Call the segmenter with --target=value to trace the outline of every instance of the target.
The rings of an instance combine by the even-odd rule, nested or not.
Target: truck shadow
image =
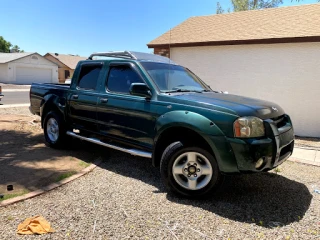
[[[206,199],[200,200],[195,200],[183,198],[170,193],[167,194],[167,199],[172,202],[185,205],[201,208],[210,212],[231,220],[248,223],[252,223],[267,228],[273,228],[290,224],[294,222],[300,221],[308,210],[311,202],[312,196],[306,186],[301,183],[273,173],[262,173],[260,174],[242,175],[232,176],[228,177],[226,182],[218,193]],[[167,191],[161,182],[159,169],[152,167],[150,160],[129,155],[111,150],[108,150],[109,154],[104,156],[105,162],[99,166],[108,170],[128,177],[137,179],[154,186],[159,189],[156,193],[162,193]]]
[[[89,163],[97,158],[92,152],[83,150],[72,142],[71,144],[71,148],[65,149],[53,149],[46,146],[45,147],[43,133],[35,134],[17,129],[18,130],[0,130],[0,194],[16,194],[21,192],[38,190],[52,183],[61,180],[62,175],[70,174],[80,170],[87,164],[78,162],[78,160]],[[13,185],[13,191],[7,191],[7,185]],[[0,122],[4,124],[5,120]]]

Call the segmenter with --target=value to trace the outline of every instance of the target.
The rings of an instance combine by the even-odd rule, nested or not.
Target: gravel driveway
[[[281,166],[278,174],[270,173],[255,175],[237,176],[230,178],[223,192],[218,196],[205,200],[190,200],[179,198],[167,193],[161,184],[158,169],[152,168],[150,160],[130,156],[116,151],[104,149],[104,163],[92,172],[68,184],[41,196],[0,209],[0,233],[1,239],[146,239],[319,239],[320,231],[320,194],[314,193],[314,188],[320,188],[320,168],[291,162],[287,162]],[[18,224],[27,218],[38,214],[44,216],[52,225],[56,232],[49,235],[37,236],[19,236],[15,234]]]

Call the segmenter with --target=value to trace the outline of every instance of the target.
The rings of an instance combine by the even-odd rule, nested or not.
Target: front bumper
[[[266,137],[259,139],[249,139],[227,138],[232,148],[239,172],[258,172],[271,170],[281,164],[291,156],[293,151],[294,145],[294,132],[290,118],[288,115],[283,115],[280,120],[282,121],[279,126],[279,119],[269,119],[264,121],[266,132]],[[257,167],[257,163],[259,159],[262,159],[263,161],[262,165]]]

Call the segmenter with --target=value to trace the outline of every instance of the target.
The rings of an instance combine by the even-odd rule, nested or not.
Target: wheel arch
[[[152,157],[152,165],[158,167],[160,164],[161,156],[165,148],[170,144],[175,141],[185,141],[189,145],[195,145],[191,143],[193,142],[195,142],[202,147],[203,147],[212,154],[216,156],[213,144],[209,139],[208,135],[212,135],[221,136],[223,135],[222,131],[215,125],[213,121],[199,114],[193,112],[183,111],[172,111],[161,116],[158,120],[156,126],[156,130],[157,134],[154,140],[154,147]]]
[[[44,96],[41,102],[40,107],[41,125],[43,129],[44,120],[48,112],[53,111],[62,116],[62,119],[66,120],[65,119],[64,113],[65,103],[62,104],[63,100],[58,96],[53,94],[49,94]]]
[[[196,141],[199,146],[203,147],[207,150],[212,154],[214,155],[214,153],[207,140],[201,136],[198,132],[186,126],[172,126],[162,131],[162,132],[158,137],[155,146],[153,150],[152,158],[152,162],[153,166],[158,167],[160,164],[162,154],[166,147],[172,143],[176,141],[181,141],[188,145],[193,145],[190,141],[187,137],[187,136],[191,136],[190,138],[194,141]]]

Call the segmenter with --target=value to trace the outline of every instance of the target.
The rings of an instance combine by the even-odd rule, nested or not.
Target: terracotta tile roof
[[[47,53],[46,55],[48,54],[57,59],[65,65],[69,67],[71,69],[75,69],[78,62],[82,60],[86,60],[87,59],[86,57],[82,57],[73,55],[60,54],[52,53]]]
[[[262,39],[272,39],[309,38],[313,38],[317,37],[319,42],[320,32],[320,4],[310,4],[290,7],[283,7],[260,10],[255,10],[231,13],[223,14],[218,14],[206,16],[192,17],[183,22],[177,26],[171,29],[171,44],[181,44],[200,43],[200,45],[206,45],[202,43],[226,42],[237,41],[241,42]],[[170,30],[162,35],[148,43],[148,47],[154,47],[158,45],[167,45],[170,41]]]

